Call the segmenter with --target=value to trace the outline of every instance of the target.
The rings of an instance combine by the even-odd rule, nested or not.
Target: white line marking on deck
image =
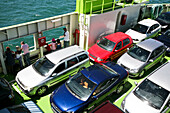
[[[18,89],[13,83],[12,85],[16,91],[20,94],[22,93],[18,90]]]

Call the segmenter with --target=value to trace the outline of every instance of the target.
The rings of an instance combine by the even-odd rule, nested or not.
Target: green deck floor
[[[63,83],[61,83],[50,88],[45,95],[41,97],[37,97],[35,96],[31,97],[31,98],[25,95],[18,87],[15,81],[14,81],[10,83],[13,87],[15,96],[15,104],[19,104],[26,101],[31,100],[35,102],[41,109],[44,113],[53,113],[53,111],[51,109],[50,100],[49,102],[51,92],[55,90],[58,86],[62,84]],[[139,83],[142,80],[150,73],[155,69],[159,67],[161,64],[158,63],[157,65],[153,67],[145,73],[144,77],[140,79],[133,79],[129,78],[127,84],[126,82],[125,87],[121,93],[122,94],[117,95],[113,93],[110,97],[104,98],[106,99],[102,101],[109,100],[113,103],[119,107],[120,107],[121,103],[126,95],[135,87],[135,83],[134,83],[135,81]],[[5,78],[9,81],[16,79],[14,75],[6,75],[0,74],[0,77],[4,77]],[[170,60],[170,57],[167,57],[166,55],[164,62],[168,62],[166,61]]]

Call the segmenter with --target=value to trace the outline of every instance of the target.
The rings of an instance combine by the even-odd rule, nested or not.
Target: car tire
[[[122,84],[118,86],[116,90],[116,94],[120,94],[124,88],[124,84]]]
[[[37,95],[40,96],[44,94],[47,90],[47,87],[45,86],[41,86],[43,87],[38,88],[36,92]]]
[[[140,78],[144,75],[145,71],[146,70],[142,70],[138,76]]]
[[[85,69],[85,67],[81,67],[78,71],[79,72]]]

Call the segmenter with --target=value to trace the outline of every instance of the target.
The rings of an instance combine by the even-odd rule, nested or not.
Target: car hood
[[[60,110],[65,111],[66,111],[74,107],[76,107],[84,103],[85,102],[77,98],[69,92],[64,83],[62,86],[57,89],[54,93],[53,98],[52,96],[52,101]]]
[[[150,106],[144,101],[142,101],[137,97],[132,93],[134,92],[130,93],[126,98],[125,103],[125,109],[130,113],[159,113],[159,111],[154,108]]]
[[[131,36],[132,39],[138,39],[140,42],[141,40],[146,38],[146,34],[143,34],[138,32],[131,29],[130,29],[124,33],[128,34],[127,35]]]
[[[119,62],[126,67],[130,69],[138,69],[144,65],[146,63],[141,61],[140,61],[132,57],[126,53],[122,55],[118,60],[118,62]]]
[[[33,67],[31,66],[33,65],[29,66],[26,68],[18,72],[17,77],[16,75],[16,79],[17,79],[21,80],[19,81],[23,83],[21,84],[24,84],[24,86],[32,87],[37,85],[39,83],[43,81],[46,77],[44,77],[35,71]]]
[[[96,44],[94,45],[90,48],[89,48],[88,52],[94,56],[96,57],[100,57],[102,59],[106,58],[104,57],[106,56],[110,56],[111,52],[104,49],[100,47]]]

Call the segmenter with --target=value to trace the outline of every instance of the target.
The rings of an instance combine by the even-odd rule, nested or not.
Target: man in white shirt
[[[59,37],[62,38],[64,37],[64,48],[68,47],[69,45],[69,39],[70,41],[69,37],[69,33],[66,28],[63,28],[64,32],[64,35]]]

